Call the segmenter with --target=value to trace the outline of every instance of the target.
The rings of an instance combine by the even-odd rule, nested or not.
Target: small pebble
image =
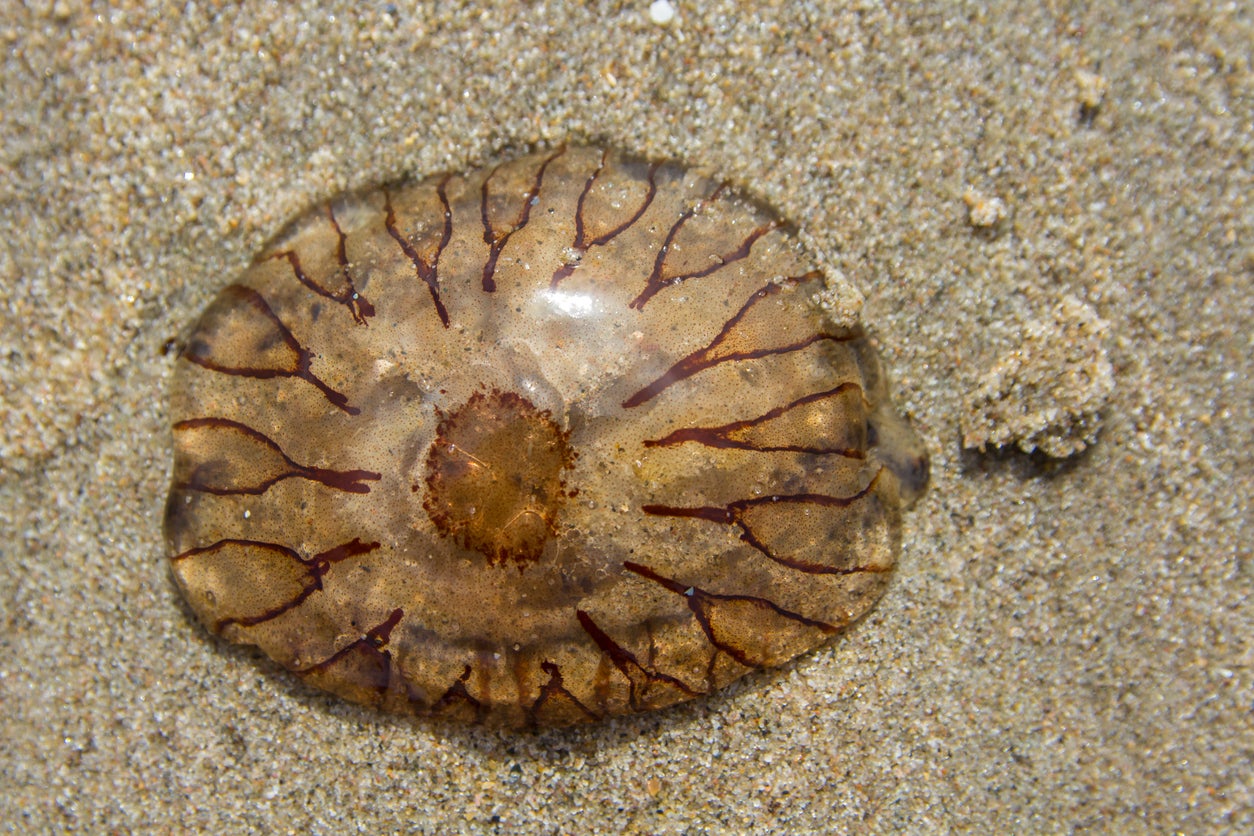
[[[649,11],[649,16],[652,23],[659,25],[664,25],[669,23],[674,19],[676,12],[675,6],[667,0],[655,0],[650,4]]]

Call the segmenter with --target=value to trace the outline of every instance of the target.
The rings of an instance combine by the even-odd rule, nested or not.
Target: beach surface
[[[92,4],[58,0],[0,15],[0,108],[0,422],[0,828],[7,832],[540,833],[1254,832],[1254,524],[1254,198],[1254,13],[1248,4],[1131,1],[1085,4],[495,3]],[[681,707],[570,730],[511,733],[384,716],[316,692],[254,652],[213,639],[193,618],[172,581],[160,526],[172,459],[167,393],[180,337],[211,298],[292,215],[344,189],[448,171],[556,142],[600,142],[709,167],[792,218],[831,274],[858,289],[902,407],[932,452],[932,485],[907,518],[896,579],[870,615],[820,650]]]

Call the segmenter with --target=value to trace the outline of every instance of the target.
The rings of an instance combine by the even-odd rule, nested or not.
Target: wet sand
[[[1074,15],[1003,3],[985,11],[785,4],[748,13],[729,3],[680,4],[672,22],[653,23],[647,2],[592,11],[570,4],[438,5],[309,3],[279,11],[257,3],[221,15],[128,2],[107,13],[62,1],[4,15],[0,135],[0,349],[0,699],[5,756],[0,763],[0,827],[15,831],[544,833],[895,832],[1240,832],[1254,829],[1253,720],[1251,313],[1254,309],[1253,14],[1236,3],[1223,12],[1181,3],[1103,3]],[[291,215],[343,188],[468,166],[512,150],[562,141],[602,141],[723,171],[797,221],[830,270],[860,289],[898,396],[933,453],[933,485],[907,519],[903,556],[890,592],[864,621],[818,652],[678,709],[571,730],[519,735],[384,717],[317,694],[252,653],[211,639],[180,601],[166,565],[160,527],[171,456],[165,391],[176,359],[170,347],[208,300]],[[961,448],[971,394],[1069,298],[1108,324],[1099,344],[1115,384],[1095,418],[1096,442],[1072,456]],[[1037,353],[1068,375],[1066,351]]]

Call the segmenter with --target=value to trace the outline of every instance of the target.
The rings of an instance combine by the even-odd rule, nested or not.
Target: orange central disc
[[[493,565],[512,560],[521,568],[540,559],[550,538],[556,533],[555,520],[565,496],[561,473],[572,465],[574,455],[565,436],[547,411],[541,411],[517,393],[495,390],[475,393],[467,402],[447,415],[441,413],[436,435],[427,455],[425,510],[439,532],[464,547],[484,555]]]

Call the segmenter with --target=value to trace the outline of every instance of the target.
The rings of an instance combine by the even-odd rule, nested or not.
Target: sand
[[[0,17],[0,275],[5,291],[0,309],[0,707],[0,826],[9,831],[382,833],[1247,832],[1254,830],[1254,705],[1251,316],[1254,306],[1254,15],[1246,4],[1103,2],[1071,10],[1008,2],[956,11],[948,4],[678,3],[669,23],[649,5],[322,3],[244,6],[42,3],[33,12],[8,0]],[[560,141],[596,140],[707,165],[755,191],[798,222],[831,271],[858,287],[905,408],[933,451],[933,485],[908,519],[899,576],[871,616],[823,649],[683,708],[571,730],[518,735],[389,718],[317,694],[257,656],[214,640],[189,615],[170,579],[159,525],[171,461],[166,396],[177,338],[216,291],[291,214],[343,188],[466,166],[511,150]],[[972,391],[1068,297],[1108,324],[1099,349],[1114,383],[1093,419],[1096,442],[1072,456],[962,448],[962,424]]]

